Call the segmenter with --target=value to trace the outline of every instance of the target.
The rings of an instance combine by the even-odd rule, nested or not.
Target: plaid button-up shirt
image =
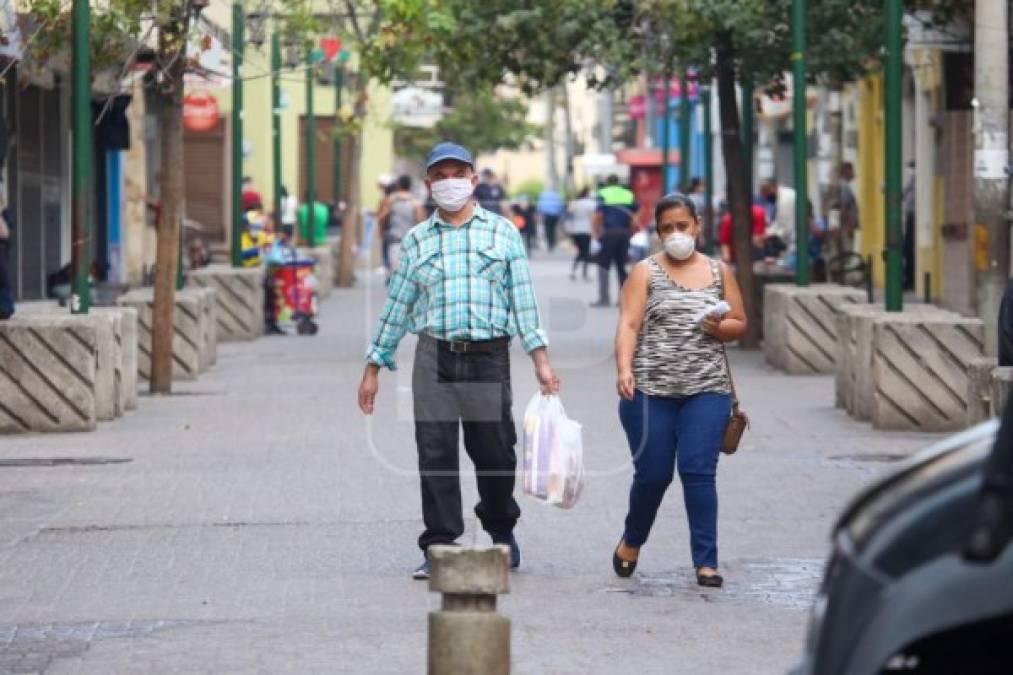
[[[395,370],[394,352],[406,332],[424,333],[441,340],[467,341],[519,336],[526,353],[549,344],[541,323],[525,251],[519,232],[508,220],[485,210],[476,204],[472,218],[457,229],[441,221],[436,213],[410,231],[402,240],[398,265],[391,278],[388,297],[367,354],[369,362]]]

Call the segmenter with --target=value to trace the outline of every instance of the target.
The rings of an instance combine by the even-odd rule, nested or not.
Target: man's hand
[[[378,391],[378,375],[379,367],[374,364],[370,364],[366,366],[358,391],[358,403],[360,408],[364,414],[369,415],[373,414],[375,398]]]
[[[533,361],[535,369],[535,374],[540,386],[541,393],[547,395],[554,394],[558,394],[560,389],[560,382],[551,365],[545,348],[540,348],[531,352],[531,357]]]

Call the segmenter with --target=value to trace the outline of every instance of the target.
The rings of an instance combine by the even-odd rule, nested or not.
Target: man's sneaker
[[[413,571],[412,578],[416,580],[428,580],[431,576],[431,563],[427,558]]]
[[[521,554],[520,549],[515,537],[511,534],[509,540],[497,541],[493,543],[510,546],[510,565],[511,569],[516,569],[520,566],[521,560]]]

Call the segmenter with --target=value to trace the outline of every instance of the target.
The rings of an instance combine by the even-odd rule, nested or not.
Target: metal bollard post
[[[509,592],[509,547],[501,545],[489,547],[469,548],[454,546],[431,546],[428,553],[432,566],[429,590],[443,593],[441,610],[429,613],[428,675],[508,675],[510,671],[510,620],[496,613],[496,595]]]

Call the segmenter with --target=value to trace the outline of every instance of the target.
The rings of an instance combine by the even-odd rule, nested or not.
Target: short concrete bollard
[[[443,593],[441,610],[429,613],[428,675],[507,675],[510,671],[510,620],[496,613],[496,596],[509,592],[509,547],[498,545],[493,547],[468,548],[453,546],[431,546],[428,553],[432,566],[430,590]]]

